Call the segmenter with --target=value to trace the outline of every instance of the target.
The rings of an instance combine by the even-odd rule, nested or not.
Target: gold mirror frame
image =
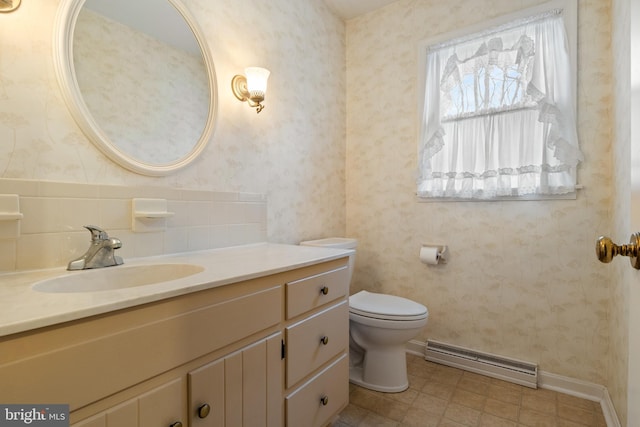
[[[190,152],[182,158],[176,161],[164,164],[152,164],[128,156],[116,147],[92,116],[84,100],[77,81],[73,60],[73,44],[75,25],[80,11],[86,0],[62,0],[59,7],[54,28],[54,64],[60,87],[66,103],[73,117],[83,132],[103,154],[124,168],[143,175],[154,176],[164,176],[184,168],[197,158],[205,148],[214,131],[217,117],[217,87],[215,71],[212,58],[203,33],[199,28],[195,20],[180,0],[168,0],[183,17],[191,29],[200,47],[207,72],[209,84],[209,109],[206,123],[199,139]]]
[[[20,5],[21,4],[21,0],[0,0],[0,13],[7,13],[15,11]]]

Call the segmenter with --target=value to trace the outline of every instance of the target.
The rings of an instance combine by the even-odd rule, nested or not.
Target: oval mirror
[[[75,120],[90,140],[107,156],[125,168],[142,174],[156,176],[169,174],[189,164],[203,151],[214,130],[217,105],[215,70],[206,41],[193,18],[179,0],[61,0],[56,21],[54,48],[54,64],[65,100]]]

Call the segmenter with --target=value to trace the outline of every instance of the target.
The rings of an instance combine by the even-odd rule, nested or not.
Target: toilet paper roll
[[[438,265],[440,260],[440,255],[438,247],[422,247],[420,251],[420,261],[425,264],[430,265]]]

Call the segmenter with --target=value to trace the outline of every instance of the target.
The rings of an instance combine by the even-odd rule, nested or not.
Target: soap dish
[[[135,232],[149,232],[164,231],[166,228],[166,218],[172,217],[175,213],[167,211],[167,199],[162,199],[133,198],[132,203],[132,230]]]
[[[20,235],[20,222],[24,216],[20,211],[19,206],[19,196],[16,194],[0,194],[0,239],[17,239]]]

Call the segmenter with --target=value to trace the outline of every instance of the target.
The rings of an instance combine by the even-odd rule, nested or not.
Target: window
[[[466,199],[510,199],[575,196],[577,166],[583,159],[578,143],[575,114],[575,0],[550,2],[542,8],[530,9],[481,31],[473,31],[464,36],[450,37],[443,42],[429,43],[424,49],[424,104],[422,109],[419,154],[418,196],[423,198]],[[567,36],[566,21],[570,23],[572,39]],[[569,2],[573,5],[572,11],[566,7]]]

